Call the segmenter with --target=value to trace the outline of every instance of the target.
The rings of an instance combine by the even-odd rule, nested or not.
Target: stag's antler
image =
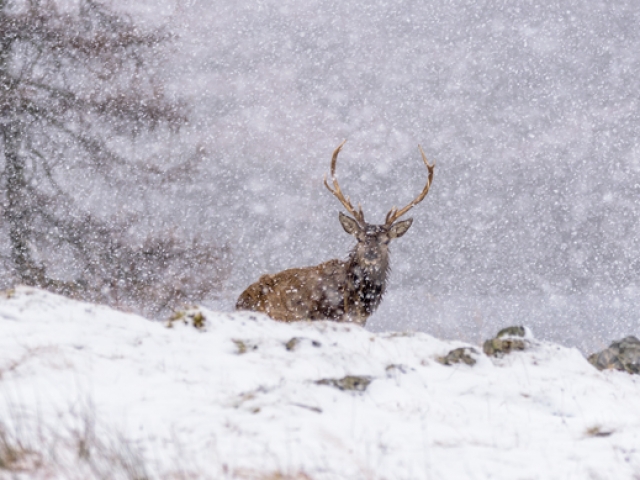
[[[360,203],[358,206],[358,211],[356,211],[350,201],[349,197],[345,198],[341,190],[338,182],[335,176],[335,172],[338,154],[346,141],[346,139],[334,150],[331,163],[331,174],[333,189],[331,188],[327,182],[327,176],[324,177],[324,185],[343,205],[346,209],[356,220],[363,228],[365,225],[364,215]]]
[[[429,174],[427,182],[421,193],[411,202],[406,206],[399,210],[394,206],[388,213],[385,220],[385,225],[388,227],[392,225],[395,221],[424,199],[430,188],[433,179],[435,163],[431,165],[429,164],[425,154],[423,151],[421,146],[419,144],[419,149],[424,163],[428,170]]]

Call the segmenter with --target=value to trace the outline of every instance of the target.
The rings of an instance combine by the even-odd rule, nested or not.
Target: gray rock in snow
[[[600,370],[610,369],[614,369],[634,374],[640,374],[640,340],[634,336],[628,336],[621,340],[614,342],[607,348],[588,357],[588,361],[593,365]]]
[[[329,385],[344,391],[364,391],[369,385],[373,379],[373,378],[369,376],[348,375],[339,379],[322,379],[315,382],[316,384],[323,385]]]
[[[499,331],[495,338],[485,341],[483,348],[484,353],[489,356],[500,357],[515,351],[524,351],[527,345],[525,338],[527,335],[527,328],[520,326],[510,326]]]
[[[480,354],[475,348],[471,347],[462,347],[451,350],[447,355],[443,357],[439,357],[437,360],[444,365],[450,366],[459,363],[463,363],[472,366],[478,361],[476,359]]]

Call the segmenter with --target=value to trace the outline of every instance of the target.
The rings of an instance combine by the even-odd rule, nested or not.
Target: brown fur
[[[258,281],[247,288],[239,298],[236,307],[238,309],[260,311],[277,320],[289,322],[306,319],[315,320],[331,318],[335,319],[343,313],[343,306],[344,286],[346,282],[346,263],[338,260],[331,260],[315,267],[299,268],[294,268],[272,275],[262,275]]]
[[[237,309],[263,312],[274,319],[287,322],[303,320],[332,320],[342,322],[354,322],[364,326],[368,317],[377,309],[385,290],[389,265],[387,245],[394,233],[382,226],[368,225],[366,229],[358,228],[355,232],[358,243],[350,255],[348,261],[331,260],[314,267],[288,269],[274,275],[264,275],[241,294],[236,305]],[[341,222],[345,222],[348,228],[358,224],[352,219],[341,214]],[[411,221],[399,222],[406,228],[398,236],[402,234],[409,228]]]

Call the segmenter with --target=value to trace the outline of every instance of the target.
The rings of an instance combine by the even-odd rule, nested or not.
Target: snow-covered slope
[[[539,479],[638,478],[640,473],[640,383],[638,377],[614,371],[598,372],[576,350],[534,340],[531,349],[493,360],[481,354],[475,365],[444,366],[437,359],[463,343],[441,341],[423,333],[373,333],[355,326],[325,322],[281,324],[260,315],[192,310],[170,327],[132,315],[22,287],[0,297],[0,467],[0,477],[29,478],[452,479]],[[204,319],[203,331],[181,322]]]

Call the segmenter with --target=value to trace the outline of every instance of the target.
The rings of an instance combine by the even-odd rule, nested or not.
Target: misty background
[[[347,138],[338,163],[339,184],[354,202],[361,202],[368,222],[382,223],[389,208],[407,204],[423,187],[427,175],[418,150],[418,143],[436,166],[434,182],[427,198],[407,215],[415,219],[410,232],[392,245],[392,273],[387,295],[366,326],[373,330],[419,330],[441,337],[479,342],[509,324],[529,325],[537,337],[592,351],[622,336],[640,333],[640,203],[640,80],[640,4],[632,0],[535,2],[431,1],[297,1],[157,0],[113,5],[142,25],[163,26],[177,36],[161,53],[163,62],[156,67],[168,94],[188,106],[188,122],[176,132],[161,132],[118,144],[119,151],[176,176],[172,181],[132,186],[69,170],[63,183],[76,202],[106,221],[127,214],[139,219],[132,233],[173,231],[186,238],[203,238],[224,248],[224,274],[217,290],[201,300],[207,306],[230,311],[241,291],[261,275],[346,256],[354,242],[336,221],[341,205],[321,184],[335,146]],[[182,161],[190,166],[182,173],[170,170]],[[59,259],[58,271],[65,276],[65,259]]]

